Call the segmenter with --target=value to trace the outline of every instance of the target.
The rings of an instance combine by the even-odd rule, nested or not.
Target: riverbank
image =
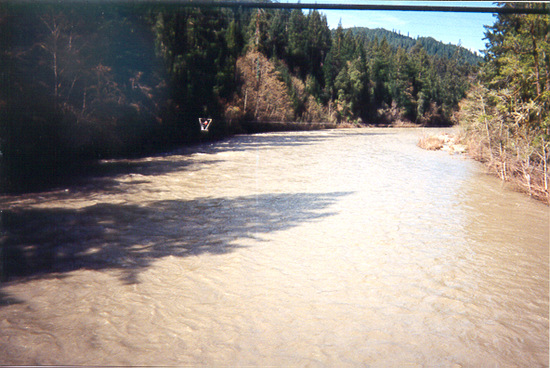
[[[517,190],[523,192],[536,199],[548,205],[550,204],[550,194],[548,190],[548,183],[550,179],[548,175],[547,163],[529,159],[523,159],[519,155],[512,155],[501,147],[498,152],[494,152],[489,145],[487,145],[483,137],[479,137],[473,134],[469,134],[461,128],[454,134],[444,133],[437,133],[423,136],[419,140],[417,145],[421,148],[428,150],[445,150],[452,154],[457,153],[464,153],[469,157],[484,164],[488,171],[510,185]]]

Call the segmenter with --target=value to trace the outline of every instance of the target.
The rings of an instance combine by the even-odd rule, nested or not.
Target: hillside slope
[[[354,35],[367,42],[373,42],[376,40],[380,41],[385,38],[389,45],[394,48],[402,48],[408,51],[419,42],[429,55],[433,55],[441,57],[450,58],[457,54],[459,60],[466,62],[471,65],[476,65],[483,60],[483,58],[460,46],[450,44],[446,44],[431,37],[424,37],[414,38],[380,28],[372,29],[364,27],[355,27],[351,29]]]

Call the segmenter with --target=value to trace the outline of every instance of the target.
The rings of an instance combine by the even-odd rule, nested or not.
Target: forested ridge
[[[252,9],[180,8],[173,4],[144,5],[124,3],[63,5],[2,2],[0,6],[0,119],[1,183],[4,190],[28,190],[35,184],[75,169],[83,162],[102,158],[139,155],[241,131],[243,122],[277,121],[302,123],[323,122],[348,125],[411,123],[425,125],[449,125],[453,115],[469,87],[469,79],[476,67],[472,54],[457,46],[449,56],[449,45],[431,42],[428,51],[420,40],[405,46],[392,44],[387,38],[367,37],[365,30],[339,28],[331,31],[324,15],[316,11]],[[209,134],[200,134],[198,117],[214,118]],[[464,62],[465,55],[474,62]]]
[[[476,65],[483,61],[482,57],[458,45],[449,44],[445,44],[430,37],[421,37],[413,38],[394,31],[389,31],[382,28],[371,29],[363,27],[353,27],[351,29],[354,34],[365,40],[372,41],[376,39],[380,40],[385,39],[392,47],[396,48],[400,47],[408,51],[419,43],[424,48],[429,55],[433,55],[441,57],[452,58],[457,58],[462,61],[472,65]]]

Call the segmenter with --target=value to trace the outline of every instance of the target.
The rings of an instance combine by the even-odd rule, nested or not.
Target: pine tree
[[[302,78],[306,76],[308,71],[308,46],[307,23],[307,19],[300,9],[294,9],[291,13],[289,21],[288,32],[288,64],[291,69],[302,76]]]
[[[322,16],[318,11],[311,11],[307,17],[307,49],[308,61],[307,72],[315,77],[318,82],[322,84],[322,68],[323,62],[330,47],[330,31],[327,24],[326,16]]]

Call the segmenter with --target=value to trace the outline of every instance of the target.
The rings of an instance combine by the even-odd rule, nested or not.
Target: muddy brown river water
[[[415,144],[423,132],[415,129],[363,129],[261,134],[235,137],[146,159],[104,161],[87,183],[44,193],[1,197],[3,282],[0,288],[0,364],[251,366],[402,367],[548,367],[549,358],[549,207],[508,189],[476,163],[461,156],[420,150]]]

